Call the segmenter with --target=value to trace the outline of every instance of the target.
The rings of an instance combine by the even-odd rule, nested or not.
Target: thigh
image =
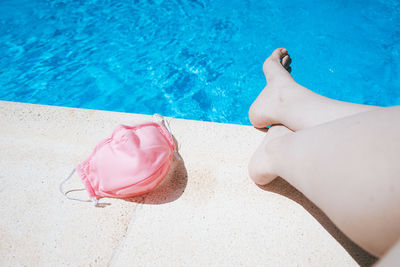
[[[379,257],[395,242],[400,234],[400,107],[392,107],[385,109],[370,111],[330,122],[275,139],[271,143],[267,151],[277,174],[285,179],[301,191],[316,204],[351,238],[362,247]]]

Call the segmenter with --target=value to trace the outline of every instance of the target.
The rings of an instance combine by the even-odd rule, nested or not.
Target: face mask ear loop
[[[74,200],[84,202],[93,202],[96,207],[98,204],[98,199],[94,197],[93,197],[90,199],[85,199],[69,197],[68,194],[71,192],[79,191],[83,191],[86,189],[74,189],[66,191],[64,191],[63,187],[64,183],[70,179],[75,172],[75,169],[73,169],[69,176],[60,183],[59,188],[60,192],[67,198],[71,200]]]
[[[159,114],[154,114],[153,117],[154,121],[158,122],[162,122],[165,127],[169,132],[172,136],[174,136],[172,131],[167,120],[165,120],[163,116]],[[176,159],[181,161],[182,159],[179,154],[177,150],[178,149],[174,149],[174,154],[176,158]]]

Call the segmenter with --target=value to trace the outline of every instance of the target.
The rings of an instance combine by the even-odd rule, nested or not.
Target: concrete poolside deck
[[[183,162],[175,162],[166,180],[154,191],[147,195],[126,200],[110,199],[100,200],[111,204],[102,208],[95,208],[92,204],[68,200],[58,191],[59,184],[77,164],[87,157],[97,143],[110,135],[117,124],[134,124],[149,120],[152,116],[26,104],[0,101],[0,198],[2,215],[0,219],[0,266],[216,266],[344,266],[371,265],[375,259],[346,238],[329,220],[325,215],[301,194],[280,178],[262,189],[250,181],[247,172],[247,161],[265,134],[248,126],[212,123],[168,118],[179,145]],[[83,188],[78,178],[76,174],[65,186],[69,188]]]

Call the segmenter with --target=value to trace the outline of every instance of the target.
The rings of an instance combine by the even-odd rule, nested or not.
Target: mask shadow
[[[127,201],[139,203],[144,204],[163,204],[171,202],[177,199],[182,195],[185,190],[187,182],[188,177],[186,167],[182,157],[177,150],[177,155],[178,153],[180,160],[175,157],[171,164],[170,170],[167,175],[161,183],[152,191],[144,195],[128,198],[124,199]],[[175,144],[175,147],[179,148],[179,144],[177,139],[172,134],[172,138]]]
[[[175,160],[171,164],[170,170],[168,174],[160,184],[152,191],[144,195],[129,198],[125,199],[125,201],[148,204],[162,204],[171,202],[179,198],[183,193],[187,184],[187,171],[184,164],[183,160]]]
[[[168,203],[174,201],[180,197],[183,193],[185,189],[187,184],[188,176],[184,161],[179,152],[180,161],[174,157],[168,174],[160,184],[152,191],[144,195],[128,198],[124,200],[127,201],[145,204],[163,204]],[[173,136],[172,136],[175,143],[176,147],[179,147],[177,139]]]

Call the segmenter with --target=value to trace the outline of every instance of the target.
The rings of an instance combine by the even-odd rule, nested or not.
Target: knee
[[[263,185],[267,184],[278,176],[273,172],[273,169],[267,153],[267,149],[266,144],[261,144],[260,146],[253,155],[249,162],[248,167],[248,172],[249,176],[253,181],[255,183],[259,185]]]

